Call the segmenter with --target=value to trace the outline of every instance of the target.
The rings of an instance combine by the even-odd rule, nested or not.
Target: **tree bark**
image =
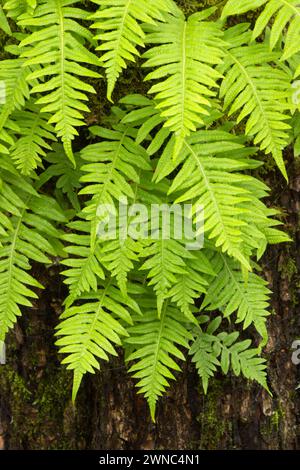
[[[269,342],[265,350],[269,365],[268,374],[272,398],[259,386],[237,378],[219,376],[211,382],[207,396],[203,395],[198,376],[188,361],[177,381],[159,402],[156,424],[151,422],[145,399],[137,395],[133,382],[127,374],[122,357],[112,360],[109,365],[103,365],[100,373],[85,378],[75,408],[71,402],[71,375],[60,363],[54,343],[53,333],[66,294],[58,268],[54,266],[48,271],[37,268],[35,274],[45,287],[33,309],[25,310],[23,316],[7,340],[7,364],[0,366],[0,449],[252,449],[300,449],[300,392],[295,390],[300,381],[300,367],[292,364],[292,343],[300,334],[299,296],[300,288],[300,232],[299,228],[300,190],[300,165],[288,152],[286,156],[288,161],[289,185],[284,180],[275,169],[262,176],[273,189],[269,202],[283,211],[282,221],[295,242],[274,247],[269,250],[263,261],[263,272],[273,291],[272,306],[274,313],[268,321]],[[195,2],[195,6],[219,3],[215,1]]]

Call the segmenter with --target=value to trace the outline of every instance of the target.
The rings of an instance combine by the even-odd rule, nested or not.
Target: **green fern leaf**
[[[256,274],[252,272],[248,274],[247,280],[243,275],[238,264],[226,255],[216,252],[211,261],[214,270],[218,275],[212,278],[201,308],[208,311],[221,310],[225,318],[229,317],[236,311],[236,318],[235,323],[243,323],[244,330],[253,324],[263,339],[264,344],[267,340],[266,321],[270,313],[270,296],[271,292],[267,286],[268,283]]]
[[[1,237],[2,247],[0,253],[0,339],[4,340],[6,334],[16,321],[17,317],[21,315],[21,307],[28,307],[32,306],[31,299],[38,298],[32,288],[42,288],[41,284],[28,272],[31,267],[30,261],[51,264],[50,256],[57,256],[61,246],[58,242],[61,233],[54,226],[57,221],[64,222],[65,218],[55,201],[47,196],[38,195],[32,188],[29,194],[25,192],[28,183],[25,181],[21,190],[18,186],[8,189],[8,185],[3,185],[0,197],[0,206],[4,209],[12,210],[12,204],[17,204],[9,221],[9,226],[6,235]],[[2,203],[4,195],[11,200],[6,204]]]
[[[57,328],[56,335],[62,337],[57,340],[56,345],[60,347],[60,353],[68,355],[61,362],[68,364],[67,368],[73,371],[74,375],[73,390],[73,400],[74,402],[83,376],[86,372],[94,373],[96,369],[100,369],[99,359],[108,360],[108,354],[117,355],[115,345],[121,345],[121,337],[128,335],[126,329],[122,326],[121,321],[128,324],[132,324],[131,316],[129,310],[140,312],[136,303],[127,297],[125,301],[122,296],[111,280],[107,280],[102,282],[97,292],[92,295],[88,294],[85,298],[86,302],[79,306],[74,306],[67,308],[61,316],[61,321]]]
[[[65,284],[69,285],[69,295],[64,303],[68,306],[72,305],[80,296],[84,292],[96,291],[99,279],[105,280],[101,249],[99,241],[95,245],[93,250],[90,246],[90,222],[80,220],[69,223],[67,227],[79,233],[69,233],[64,235],[63,238],[68,244],[64,251],[72,256],[61,263],[69,268],[61,273],[66,277]]]
[[[10,35],[12,34],[10,26],[8,22],[5,14],[1,5],[0,6],[0,29],[2,29],[6,34]]]
[[[140,304],[143,312],[142,316],[136,317],[134,326],[128,329],[129,337],[124,342],[130,346],[131,353],[126,358],[126,362],[135,361],[135,364],[130,367],[129,372],[133,373],[133,377],[139,380],[137,386],[139,389],[139,393],[143,393],[148,402],[152,419],[155,422],[156,402],[169,385],[169,379],[175,379],[173,371],[180,371],[180,368],[172,357],[176,359],[185,360],[184,356],[180,349],[182,347],[188,349],[188,341],[193,338],[186,328],[181,313],[167,302],[164,305],[160,318],[157,317],[156,302],[154,297],[149,295],[147,296],[143,295]]]
[[[259,144],[261,149],[266,153],[271,153],[283,175],[287,178],[286,170],[281,152],[288,142],[288,131],[290,127],[286,121],[290,118],[285,112],[289,107],[288,100],[290,96],[290,77],[285,71],[275,67],[269,63],[279,60],[278,54],[269,51],[267,46],[262,44],[247,45],[248,33],[244,34],[248,25],[237,25],[227,31],[224,38],[233,46],[227,50],[224,65],[219,69],[225,76],[220,89],[220,95],[224,100],[224,108],[229,110],[229,116],[234,113],[238,113],[237,123],[247,118],[246,133],[254,136],[254,144]]]
[[[211,321],[206,332],[200,330],[190,348],[189,353],[192,357],[192,360],[195,364],[199,375],[201,379],[204,392],[206,395],[210,378],[213,377],[218,368],[221,364],[218,358],[218,352],[213,348],[216,338],[212,335],[219,327],[222,319],[218,317]],[[199,320],[203,322],[207,321],[208,317],[202,316]]]
[[[243,185],[249,177],[240,173],[234,174],[237,170],[245,168],[252,163],[248,160],[223,158],[222,152],[231,149],[232,151],[242,149],[240,141],[229,134],[216,131],[200,131],[192,136],[186,144],[180,158],[185,162],[174,180],[170,189],[170,193],[181,190],[183,194],[176,198],[177,203],[192,201],[195,214],[198,207],[203,207],[205,220],[204,225],[204,232],[208,234],[208,239],[214,239],[217,247],[221,247],[223,251],[240,261],[246,269],[251,270],[247,253],[243,245],[242,228],[246,223],[243,219],[243,214],[248,211],[240,205],[244,202],[249,201],[250,193]],[[166,171],[172,171],[169,164],[169,169]],[[252,227],[247,226],[250,232]]]
[[[221,323],[221,317],[217,317],[209,323],[205,331],[200,327],[195,333],[195,339],[191,347],[189,352],[201,378],[204,391],[206,394],[210,378],[213,377],[219,366],[225,375],[228,373],[230,366],[237,377],[241,374],[247,379],[254,380],[260,384],[268,391],[269,391],[266,379],[266,363],[265,359],[261,358],[257,349],[251,347],[251,340],[237,341],[240,332],[234,332],[228,333],[224,331],[216,333]],[[199,318],[200,323],[206,323],[209,317],[203,316]]]
[[[41,157],[46,157],[46,151],[52,150],[48,142],[55,141],[54,129],[48,122],[49,116],[42,113],[41,114],[38,106],[28,103],[25,110],[15,112],[11,118],[19,125],[18,137],[11,149],[11,156],[15,162],[18,169],[25,175],[29,175],[40,165],[42,160]]]
[[[147,259],[140,268],[142,270],[148,271],[147,278],[150,278],[149,285],[153,286],[155,292],[157,297],[157,310],[160,317],[163,306],[164,300],[168,297],[170,288],[177,282],[176,274],[187,275],[185,260],[193,256],[176,240],[159,238],[159,240],[149,241],[148,246],[145,247],[141,253],[141,257]]]
[[[156,84],[152,86],[148,93],[155,94],[157,106],[165,120],[165,126],[175,133],[174,158],[178,155],[182,147],[184,139],[201,124],[203,124],[203,115],[209,114],[208,109],[211,105],[210,99],[216,95],[217,81],[221,76],[214,67],[222,62],[222,48],[224,44],[222,40],[222,32],[217,22],[204,21],[211,13],[212,9],[192,15],[186,20],[182,12],[174,16],[169,16],[166,22],[155,26],[147,37],[147,43],[158,44],[144,54],[145,62],[143,67],[155,67],[155,70],[147,75],[146,80],[161,80]]]
[[[103,214],[99,213],[99,208],[105,204],[115,206],[124,198],[134,199],[134,192],[129,182],[139,183],[139,170],[151,170],[148,156],[145,150],[135,142],[132,136],[132,130],[126,126],[119,124],[112,130],[97,127],[93,132],[98,136],[104,139],[101,143],[93,144],[87,147],[81,152],[81,156],[85,163],[81,168],[85,175],[80,179],[84,183],[88,183],[79,193],[83,195],[87,194],[92,196],[91,200],[84,209],[83,212],[92,225],[92,234],[91,240],[92,246],[95,242],[99,223],[103,219]]]
[[[43,97],[38,99],[36,103],[42,105],[41,112],[51,113],[50,124],[54,124],[57,135],[61,138],[67,155],[74,164],[74,159],[71,142],[78,133],[75,127],[85,125],[83,112],[88,112],[89,108],[84,102],[88,100],[86,93],[95,93],[94,88],[83,80],[90,77],[97,78],[101,76],[80,63],[99,66],[97,57],[84,46],[83,42],[93,40],[90,32],[77,21],[87,19],[89,13],[81,9],[69,6],[69,0],[42,0],[34,11],[34,15],[24,14],[19,20],[19,24],[24,27],[34,28],[34,32],[30,34],[20,43],[20,47],[26,49],[22,53],[22,57],[26,58],[25,66],[40,64],[40,68],[27,76],[28,81],[38,79],[41,83],[32,87],[31,93],[44,93]]]
[[[298,0],[256,0],[254,1],[230,0],[226,5],[223,11],[223,17],[243,13],[251,9],[255,9],[265,4],[264,10],[261,13],[258,18],[253,32],[252,39],[256,39],[268,27],[272,20],[271,32],[269,36],[271,50],[275,48],[284,33],[284,48],[282,60],[286,60],[300,51],[300,8]]]
[[[98,11],[90,17],[95,21],[92,28],[99,30],[94,38],[102,41],[101,45],[96,49],[103,52],[103,54],[100,59],[102,64],[106,69],[106,73],[108,82],[107,89],[107,97],[112,102],[112,95],[115,85],[122,70],[127,67],[127,61],[135,61],[139,53],[137,46],[144,47],[145,34],[142,27],[141,23],[146,23],[155,24],[156,20],[164,20],[164,12],[169,12],[176,9],[176,5],[170,0],[153,0],[149,2],[146,0],[92,0],[100,7]]]

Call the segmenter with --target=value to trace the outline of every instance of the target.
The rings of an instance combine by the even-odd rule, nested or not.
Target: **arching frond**
[[[0,208],[12,212],[6,234],[0,237],[2,245],[0,253],[0,339],[4,340],[6,334],[16,321],[17,317],[21,315],[21,307],[31,307],[33,299],[38,297],[32,288],[42,288],[41,284],[29,273],[32,261],[47,264],[51,264],[50,256],[56,256],[61,249],[58,240],[61,234],[54,225],[58,222],[65,222],[65,218],[56,202],[48,196],[38,195],[32,188],[29,192],[27,187],[31,188],[26,181],[22,182],[14,176],[14,182],[10,188],[7,183],[2,186],[0,197]],[[2,213],[0,221],[8,221]],[[3,202],[6,197],[8,202]],[[23,183],[21,188],[19,183]]]
[[[245,378],[256,381],[268,391],[266,368],[266,361],[259,356],[259,351],[255,348],[250,348],[251,344],[251,340],[237,341],[239,337],[239,332],[234,332],[228,333],[224,331],[216,333],[221,323],[221,318],[217,317],[209,323],[205,330],[201,327],[195,330],[195,340],[192,345],[190,351],[190,355],[192,355],[192,360],[195,364],[202,381],[203,388],[205,393],[207,392],[208,384],[211,377],[213,377],[219,366],[222,370],[226,375],[231,367],[234,373],[237,377],[242,374]],[[208,318],[201,316],[202,323],[207,322]]]
[[[237,171],[257,166],[257,162],[243,158],[243,146],[240,140],[225,132],[213,131],[200,131],[192,136],[185,144],[184,150],[181,154],[183,165],[172,183],[170,191],[182,193],[176,198],[176,202],[193,202],[193,213],[197,215],[200,207],[204,209],[204,231],[210,239],[214,240],[215,245],[239,261],[246,269],[251,270],[246,247],[243,243],[242,228],[246,225],[251,234],[251,225],[246,224],[243,215],[247,213],[247,209],[241,205],[251,200],[253,196],[245,186],[251,177],[237,172]],[[173,171],[169,154],[169,163],[160,162],[164,172],[156,171],[159,179],[163,174]],[[231,150],[231,159],[222,153]],[[241,153],[239,158],[239,149]]]
[[[80,8],[70,7],[70,0],[42,0],[34,11],[34,15],[24,13],[18,23],[24,27],[33,28],[33,32],[21,42],[20,46],[25,49],[21,56],[26,59],[25,66],[40,64],[39,70],[33,72],[27,78],[28,82],[37,79],[41,82],[32,88],[31,93],[41,93],[45,95],[37,100],[37,104],[43,105],[41,111],[45,113],[51,113],[49,123],[54,124],[57,135],[62,140],[67,156],[74,162],[71,142],[78,133],[75,127],[85,125],[83,112],[88,112],[89,108],[85,103],[88,99],[86,93],[95,93],[94,88],[86,82],[89,77],[99,78],[98,73],[88,68],[87,65],[98,65],[98,58],[84,46],[84,42],[92,40],[92,34],[78,21],[87,19],[90,13]]]
[[[98,30],[95,39],[101,40],[101,45],[96,49],[104,53],[100,58],[101,64],[105,67],[108,82],[107,89],[107,97],[112,102],[112,94],[117,80],[123,69],[127,67],[127,61],[136,61],[136,57],[140,55],[137,47],[144,47],[145,35],[143,28],[143,23],[155,24],[157,20],[164,20],[164,12],[169,12],[176,9],[176,4],[171,0],[153,0],[150,2],[146,0],[91,0],[99,6],[99,10],[90,17],[95,21],[92,28]]]
[[[300,51],[300,6],[298,0],[256,0],[252,1],[236,0],[229,0],[223,11],[223,17],[246,12],[264,5],[264,8],[257,19],[252,38],[255,39],[267,28],[272,21],[271,31],[269,36],[270,44],[270,48],[274,49],[275,47],[282,38],[284,32],[284,48],[282,60],[286,60]]]
[[[98,225],[101,221],[104,215],[102,208],[118,205],[124,197],[130,199],[134,199],[134,192],[129,182],[131,181],[135,183],[139,182],[139,175],[138,170],[150,170],[151,167],[148,160],[148,156],[144,149],[136,143],[132,135],[132,130],[126,126],[119,124],[111,130],[97,127],[94,131],[96,135],[104,139],[102,142],[90,145],[81,151],[81,156],[84,162],[82,169],[84,175],[81,179],[82,182],[88,184],[81,190],[80,194],[90,195],[91,199],[83,211],[87,218],[92,224],[92,244],[95,242]]]
[[[173,371],[180,371],[180,368],[175,359],[186,360],[180,348],[189,349],[188,341],[192,338],[191,333],[186,329],[185,320],[180,311],[167,302],[164,304],[160,318],[157,317],[156,302],[155,298],[149,292],[148,295],[144,294],[140,303],[143,315],[134,317],[134,325],[128,329],[129,336],[125,341],[130,347],[130,353],[125,360],[128,362],[134,361],[136,363],[131,366],[129,370],[138,381],[137,386],[139,389],[139,393],[143,393],[148,403],[152,419],[155,421],[156,404],[158,399],[165,391],[168,386],[171,379],[175,379]]]
[[[67,308],[61,316],[61,321],[57,328],[57,336],[62,337],[57,340],[56,345],[60,347],[60,353],[67,354],[62,362],[68,365],[68,369],[73,370],[74,375],[73,390],[73,400],[75,400],[83,375],[88,372],[93,373],[100,368],[99,359],[108,360],[108,354],[117,355],[115,345],[121,345],[121,337],[128,335],[122,323],[132,324],[130,311],[140,312],[137,304],[128,297],[124,299],[119,291],[111,280],[106,280],[99,284],[98,290],[92,295],[87,296],[84,303],[78,306],[74,306]]]
[[[236,318],[235,323],[242,323],[244,330],[253,324],[266,343],[267,338],[266,321],[270,313],[270,296],[271,292],[268,287],[268,283],[263,278],[252,272],[248,274],[247,279],[243,275],[238,264],[226,255],[216,252],[211,260],[212,266],[217,275],[212,277],[201,307],[203,310],[213,311],[217,309],[223,312],[225,319],[236,312]]]
[[[174,151],[174,157],[178,155],[182,147],[184,138],[197,129],[198,125],[203,123],[202,116],[209,114],[208,109],[211,105],[210,99],[216,95],[217,81],[221,76],[214,67],[222,62],[223,33],[219,24],[212,21],[203,21],[211,14],[212,9],[194,14],[186,20],[182,12],[175,15],[170,15],[165,23],[157,25],[147,37],[147,42],[156,46],[144,53],[145,62],[143,67],[152,67],[156,69],[147,75],[146,80],[159,80],[159,82],[152,86],[148,93],[154,94],[157,102],[157,107],[161,112],[161,116],[165,118],[165,126],[169,128],[174,132],[176,137]]]
[[[225,38],[232,46],[227,49],[224,65],[219,68],[225,77],[220,88],[220,95],[224,100],[224,107],[230,115],[238,113],[237,123],[247,118],[245,133],[254,137],[254,145],[260,145],[261,150],[272,155],[283,175],[287,178],[282,152],[288,141],[288,131],[290,127],[286,121],[290,118],[286,112],[290,108],[289,101],[291,93],[290,83],[291,77],[284,70],[273,66],[272,62],[276,62],[279,58],[278,53],[269,51],[268,46],[263,44],[248,45],[249,35],[247,31],[247,25],[238,25],[226,31]]]
[[[15,112],[12,117],[18,124],[19,130],[16,135],[17,139],[11,149],[11,156],[15,162],[18,169],[25,175],[29,175],[42,163],[42,157],[46,157],[46,152],[52,149],[50,143],[56,140],[54,133],[55,133],[53,126],[48,123],[49,115],[41,113],[39,107],[30,103],[24,110]]]

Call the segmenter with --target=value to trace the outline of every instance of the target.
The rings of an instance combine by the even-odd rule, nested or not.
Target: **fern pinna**
[[[268,340],[267,320],[270,313],[270,289],[257,263],[269,245],[289,241],[289,237],[279,229],[278,212],[264,202],[271,190],[257,175],[265,160],[273,157],[281,173],[287,178],[283,149],[293,141],[295,153],[299,155],[299,105],[296,80],[300,73],[300,6],[296,0],[267,0],[227,1],[223,8],[209,8],[186,17],[173,0],[88,0],[0,0],[0,27],[8,44],[1,53],[0,82],[0,341],[4,340],[24,308],[32,305],[42,287],[31,271],[32,263],[43,263],[46,267],[59,262],[68,293],[55,334],[63,362],[74,374],[73,401],[86,373],[94,373],[123,348],[125,363],[149,405],[151,416],[155,421],[157,402],[177,376],[185,359],[194,363],[206,394],[210,379],[217,373],[240,375],[257,382],[268,391],[267,363],[260,353]],[[189,211],[184,217],[197,229],[203,243],[196,249],[190,249],[186,239],[173,233],[165,240],[162,232],[172,226],[172,217],[164,226],[149,232],[150,222],[132,211],[127,219],[121,211],[135,205],[151,212],[153,206],[188,205]],[[144,95],[136,93],[134,84],[125,97],[117,80],[126,80],[135,61],[144,77]],[[227,27],[226,18],[258,9],[253,29],[247,22]],[[118,221],[113,237],[106,237],[100,230],[107,215],[102,209],[108,206]],[[106,115],[108,104],[97,98],[104,85],[109,102],[120,96],[120,102]],[[149,235],[134,237],[140,227]]]

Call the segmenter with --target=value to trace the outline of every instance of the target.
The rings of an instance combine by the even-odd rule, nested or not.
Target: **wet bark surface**
[[[53,331],[62,309],[62,303],[66,293],[57,265],[47,270],[36,268],[34,274],[45,287],[33,309],[26,311],[7,340],[7,364],[0,367],[0,449],[218,449],[300,449],[300,391],[295,390],[300,381],[300,367],[292,363],[292,342],[300,336],[300,226],[299,221],[300,199],[300,164],[294,161],[289,152],[287,156],[290,179],[288,185],[275,170],[260,176],[273,188],[269,203],[282,210],[282,223],[295,242],[270,248],[262,263],[263,273],[273,291],[272,304],[273,314],[268,321],[269,341],[264,353],[269,363],[268,375],[272,398],[256,384],[249,384],[244,380],[220,375],[211,382],[208,394],[204,396],[194,368],[188,361],[184,366],[182,373],[159,403],[156,423],[151,422],[146,403],[142,396],[136,394],[133,382],[127,374],[122,356],[113,360],[107,365],[103,365],[101,373],[85,377],[75,408],[71,402],[71,376],[60,363],[54,343]],[[214,0],[203,2],[181,0],[181,4],[189,12],[200,6],[220,3]],[[126,87],[126,75],[123,79]]]

